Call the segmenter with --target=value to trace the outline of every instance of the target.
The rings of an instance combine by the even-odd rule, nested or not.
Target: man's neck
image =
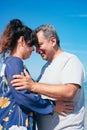
[[[56,52],[53,58],[54,59],[59,55],[64,52],[63,51],[60,47]]]

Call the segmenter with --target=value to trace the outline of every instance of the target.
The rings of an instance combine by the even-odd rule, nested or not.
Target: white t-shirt
[[[73,100],[75,104],[75,106],[74,111],[67,116],[65,117],[55,112],[53,115],[45,115],[47,116],[39,115],[38,113],[37,118],[38,130],[84,130],[84,92],[83,88],[84,74],[84,69],[81,63],[77,57],[76,56],[69,53],[63,52],[51,62],[47,62],[43,68],[42,69],[41,75],[40,75],[39,79],[38,79],[40,83],[57,84],[73,83],[78,84],[81,86],[76,94],[76,95]],[[52,99],[52,98],[42,95],[42,98],[45,99]],[[54,98],[53,100],[55,100]]]

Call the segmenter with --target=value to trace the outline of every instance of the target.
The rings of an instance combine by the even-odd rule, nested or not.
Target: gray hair
[[[43,31],[45,38],[48,39],[52,37],[55,37],[57,41],[58,46],[60,47],[60,41],[57,33],[54,27],[49,24],[45,24],[41,25],[35,29],[35,32],[38,33],[39,31]]]

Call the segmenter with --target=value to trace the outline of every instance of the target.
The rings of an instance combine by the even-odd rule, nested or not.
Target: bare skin
[[[15,75],[13,76],[15,79],[11,81],[12,85],[14,86],[16,90],[22,90],[26,89],[30,91],[32,90],[29,83],[32,82],[32,84],[35,83],[31,78],[29,74],[25,71],[24,70],[25,76],[19,75]],[[56,100],[56,104],[54,110],[54,111],[59,113],[60,114],[64,116],[66,116],[71,112],[74,110],[74,105],[72,101],[67,101],[67,99],[65,99],[61,100],[57,98]]]
[[[66,116],[74,110],[74,105],[72,101],[66,101],[60,100],[58,101],[57,99],[56,103],[56,107],[55,105],[54,111],[59,113],[61,115]]]
[[[12,81],[12,85],[16,87],[17,90],[21,90],[26,89],[33,92],[42,94],[55,99],[59,101],[69,101],[68,103],[72,103],[70,101],[72,101],[72,100],[76,94],[76,93],[80,87],[79,85],[75,84],[67,83],[69,84],[56,84],[58,85],[52,84],[44,84],[37,82],[33,81],[29,74],[26,72],[25,71],[25,76],[16,75],[14,76],[15,80]],[[44,60],[51,61],[54,59],[63,52],[59,46],[58,48],[57,42],[55,37],[51,37],[50,40],[47,40],[43,34],[42,30],[41,32],[40,30],[37,34],[38,40],[38,45],[36,47],[36,52],[41,55],[41,56]],[[64,105],[65,103],[66,102],[61,102],[62,106],[62,109],[60,104],[60,106],[58,102],[58,107],[60,108],[59,113],[60,111],[60,109],[63,113],[66,111],[66,114],[67,113],[71,111],[71,104],[70,104],[70,108],[69,110],[69,105]],[[67,106],[67,108],[66,108],[64,107]],[[66,109],[67,109],[67,112],[66,110]],[[72,109],[73,111],[73,108]]]
[[[13,86],[16,86],[16,89],[19,90],[27,89],[27,90],[42,94],[43,94],[50,97],[54,98],[58,100],[68,100],[66,99],[70,100],[73,99],[76,93],[80,86],[76,84],[69,84],[55,85],[55,84],[53,85],[49,84],[51,85],[45,84],[34,82],[30,76],[26,71],[24,71],[25,75],[26,76],[16,75],[15,75],[12,77],[16,79],[11,82]],[[47,89],[44,89],[45,88]]]

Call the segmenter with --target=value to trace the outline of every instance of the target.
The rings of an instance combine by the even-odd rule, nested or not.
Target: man
[[[38,130],[84,130],[84,94],[83,89],[84,73],[84,69],[81,63],[78,58],[74,55],[63,51],[60,47],[60,41],[56,31],[55,30],[51,25],[49,25],[45,24],[47,25],[42,25],[35,30],[37,34],[38,40],[38,44],[36,44],[36,52],[40,54],[44,60],[47,60],[47,62],[43,67],[40,75],[38,79],[38,82],[34,82],[29,76],[23,77],[15,75],[14,78],[19,78],[12,82],[14,86],[21,86],[16,88],[17,90],[26,89],[42,94],[42,98],[45,99],[60,100],[58,101],[64,100],[73,101],[75,105],[74,107],[74,111],[68,114],[68,116],[63,116],[55,112],[54,111],[53,115],[47,115],[45,116],[38,114],[37,117]],[[21,82],[22,80],[22,84]]]

